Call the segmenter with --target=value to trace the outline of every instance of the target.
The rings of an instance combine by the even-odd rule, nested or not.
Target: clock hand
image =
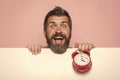
[[[86,61],[82,59],[81,61],[85,62]]]
[[[84,61],[83,56],[81,56],[81,61],[85,62],[85,59]]]
[[[83,60],[83,56],[81,56],[82,61]]]

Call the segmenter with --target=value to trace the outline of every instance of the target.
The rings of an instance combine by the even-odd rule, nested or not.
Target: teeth
[[[63,38],[54,38],[54,40],[63,40]]]

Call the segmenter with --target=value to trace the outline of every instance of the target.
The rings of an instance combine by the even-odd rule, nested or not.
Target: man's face
[[[71,32],[70,27],[68,23],[68,18],[65,16],[50,16],[48,19],[47,28],[45,33],[47,41],[48,46],[50,47],[53,52],[58,53],[64,53],[68,47],[69,46],[69,42],[71,37]]]

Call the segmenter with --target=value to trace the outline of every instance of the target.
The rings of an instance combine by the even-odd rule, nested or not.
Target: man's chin
[[[67,49],[67,46],[60,46],[56,45],[58,46],[50,46],[50,48],[54,53],[61,54],[65,53]]]

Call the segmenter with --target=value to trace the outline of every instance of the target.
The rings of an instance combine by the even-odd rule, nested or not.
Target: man
[[[69,46],[70,38],[71,40],[72,26],[72,21],[68,12],[60,7],[56,7],[49,12],[48,13],[45,18],[44,23],[44,35],[45,35],[48,46],[46,46],[47,48],[49,48],[55,53],[61,54],[65,52]],[[78,50],[83,51],[87,50],[91,50],[93,47],[94,49],[94,45],[89,43],[79,43],[81,44],[76,43],[75,46],[75,48],[78,48]],[[38,54],[41,50],[41,48],[45,48],[46,47],[45,46],[37,45],[28,45],[27,48],[34,54]]]

